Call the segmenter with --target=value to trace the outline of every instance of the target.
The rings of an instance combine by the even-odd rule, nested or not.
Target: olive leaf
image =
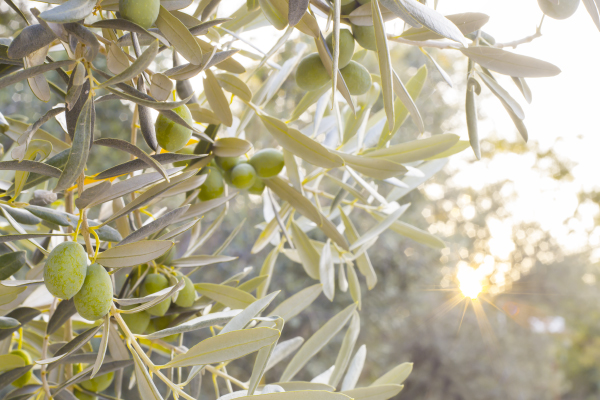
[[[383,385],[392,384],[400,385],[405,381],[412,371],[413,367],[413,363],[406,362],[399,365],[395,367],[376,380],[371,384],[371,387]]]
[[[485,73],[477,71],[477,75],[483,80],[485,84],[500,101],[511,109],[512,112],[520,119],[524,119],[525,115],[523,110],[513,97],[503,88],[500,85],[492,76]]]
[[[170,45],[161,35],[156,32],[156,29],[151,29],[147,30],[134,22],[125,19],[117,18],[112,19],[106,19],[97,21],[90,25],[91,27],[96,28],[115,29],[132,32],[147,36],[149,42],[143,44],[150,44],[155,39],[157,39],[166,46]],[[121,41],[128,41],[128,45],[132,45],[131,40],[131,34],[127,34],[120,37],[118,44],[122,45]],[[106,1],[102,2],[106,4]]]
[[[174,47],[186,60],[195,65],[201,64],[202,60],[202,51],[191,32],[186,28],[184,24],[171,14],[166,8],[161,5],[159,14],[155,24]]]
[[[359,400],[386,400],[397,395],[403,388],[403,385],[391,384],[385,384],[383,385],[378,385],[376,386],[372,385],[368,387],[358,388],[341,392],[342,393],[354,399]]]
[[[367,253],[364,252],[356,258],[357,267],[361,273],[366,279],[368,289],[371,290],[376,284],[378,279]],[[345,232],[350,242],[350,243],[354,244],[360,237],[354,225],[344,212],[344,211],[340,209],[340,213],[341,219],[345,227]]]
[[[121,139],[111,138],[102,138],[95,141],[94,140],[94,144],[121,150],[125,151],[134,156],[140,159],[146,163],[149,167],[153,168],[162,175],[167,182],[171,181],[170,180],[168,175],[164,168],[161,164],[138,147],[126,141]]]
[[[147,224],[132,233],[116,245],[118,246],[139,241],[147,237],[153,233],[158,231],[169,225],[176,219],[180,216],[187,211],[190,205],[186,205],[181,207],[167,213],[158,219]]]
[[[21,59],[38,50],[48,45],[53,41],[55,37],[54,33],[40,24],[26,26],[15,38],[8,47],[7,54],[10,59]]]
[[[143,336],[148,339],[156,339],[168,336],[174,334],[189,332],[205,328],[216,325],[222,325],[230,321],[235,316],[240,314],[241,310],[236,309],[232,310],[217,312],[195,318],[173,327],[165,329]]]
[[[25,240],[37,238],[42,238],[50,236],[69,236],[69,234],[61,234],[43,233],[37,234],[30,233],[25,234],[2,235],[0,235],[0,243],[4,243],[9,242],[20,240]]]
[[[109,249],[99,254],[96,260],[101,265],[111,268],[120,268],[137,265],[151,261],[159,257],[164,254],[173,246],[173,242],[165,240],[146,240],[144,241],[131,243]]]
[[[221,122],[225,125],[231,127],[233,121],[232,113],[228,102],[218,81],[213,73],[210,69],[205,70],[206,77],[203,81],[205,95],[211,108]]]
[[[42,12],[39,17],[48,22],[65,23],[76,22],[85,18],[91,14],[97,2],[96,0],[69,0],[60,5]]]
[[[97,88],[104,88],[110,85],[115,85],[119,83],[127,81],[137,76],[151,64],[158,53],[158,41],[154,40],[150,46],[126,69],[119,74],[114,76],[100,84]]]
[[[60,169],[46,163],[35,161],[27,160],[19,161],[14,161],[4,161],[0,162],[0,170],[19,171],[24,171],[33,173],[44,176],[57,178],[61,176],[62,171]],[[30,176],[28,182],[31,181],[32,176]],[[28,187],[26,185],[22,188],[26,189]]]
[[[234,75],[226,73],[216,75],[216,77],[219,82],[220,86],[225,90],[239,97],[246,102],[250,102],[252,99],[252,93],[248,86],[241,79]]]
[[[147,163],[140,159],[136,159],[117,165],[99,173],[92,178],[99,180],[107,179],[147,168],[148,167]],[[195,160],[205,157],[205,155],[194,155],[171,153],[162,153],[149,156],[162,164],[167,164],[184,161]],[[167,171],[171,175],[175,170],[171,169]]]
[[[263,347],[271,344],[279,338],[280,333],[278,330],[265,327],[234,331],[206,339],[189,349],[186,353],[178,355],[161,368],[180,367],[198,365],[211,364],[236,359],[256,351]]]
[[[69,187],[84,170],[90,150],[90,141],[93,137],[93,124],[94,106],[93,97],[90,96],[86,101],[77,120],[77,124],[75,130],[74,139],[69,156],[68,160],[58,181],[53,191],[56,193]]]
[[[71,354],[79,349],[93,338],[95,334],[99,331],[102,325],[98,325],[87,330],[79,335],[56,351],[53,357],[45,359],[35,361],[35,363],[40,365],[49,364],[57,361]]]
[[[212,148],[213,153],[217,156],[222,157],[237,157],[245,154],[252,149],[252,145],[249,141],[238,138],[232,137],[230,138],[224,138],[216,140]]]
[[[77,312],[73,298],[68,300],[64,300],[59,303],[54,312],[51,316],[48,322],[46,329],[46,334],[51,335],[55,332],[73,315]]]
[[[0,256],[0,280],[4,280],[8,278],[21,269],[26,263],[26,256],[24,251],[17,251],[15,252],[7,253]]]
[[[358,312],[354,311],[353,315],[343,340],[334,365],[334,369],[329,379],[329,384],[336,388],[342,378],[342,375],[346,369],[350,361],[350,359],[360,331],[360,318]]]
[[[246,292],[236,288],[228,286],[209,283],[198,283],[193,286],[199,293],[227,306],[233,309],[238,308],[244,309],[249,305],[256,301],[256,298],[250,294]]]
[[[334,152],[343,159],[345,163],[360,173],[373,178],[382,180],[404,174],[408,171],[404,166],[396,162],[381,158],[372,158],[359,155],[355,155],[339,152]]]
[[[63,25],[65,30],[70,34],[77,38],[78,40],[86,45],[85,50],[85,59],[90,62],[94,60],[99,51],[100,46],[98,41],[93,33],[88,29],[82,25],[78,23],[67,23]]]
[[[0,78],[0,89],[9,86],[18,82],[22,80],[30,78],[58,68],[67,67],[75,63],[75,61],[69,60],[62,61],[52,62],[26,68],[20,71],[13,72],[7,75]]]
[[[319,263],[319,277],[323,288],[323,292],[326,297],[331,301],[333,301],[335,290],[335,277],[334,272],[335,272],[331,254],[331,249],[330,240],[327,240],[324,246],[320,256]]]
[[[1,374],[0,375],[0,390],[9,385],[14,381],[26,373],[33,368],[33,365],[25,365],[27,366],[18,367],[10,370]]]
[[[560,69],[551,63],[530,57],[509,52],[498,48],[483,46],[471,46],[467,48],[459,50],[474,62],[487,69],[506,75],[523,78],[530,77],[549,77],[558,75],[561,71]]]
[[[366,345],[362,344],[359,348],[355,354],[350,364],[342,382],[341,391],[349,390],[354,389],[359,378],[363,368],[366,355]]]
[[[488,23],[490,17],[486,14],[474,12],[465,12],[465,13],[446,15],[445,17],[450,21],[465,35],[478,30]],[[402,38],[415,41],[419,41],[434,40],[443,38],[444,36],[440,35],[425,27],[418,28],[410,28],[403,32],[400,36]]]
[[[320,257],[319,255],[306,234],[296,223],[292,221],[291,226],[292,239],[297,251],[303,267],[307,274],[313,279],[319,280],[319,273]]]
[[[291,381],[304,365],[328,343],[345,325],[351,317],[356,308],[356,304],[351,304],[328,321],[307,340],[286,367],[279,380],[283,382]]]
[[[309,0],[290,0],[289,4],[288,19],[289,24],[292,26],[296,25],[301,19],[307,11],[309,3]]]

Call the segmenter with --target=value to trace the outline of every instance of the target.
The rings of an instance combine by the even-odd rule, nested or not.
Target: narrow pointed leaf
[[[161,32],[174,47],[186,60],[195,65],[201,64],[202,60],[202,50],[192,34],[181,21],[171,14],[166,8],[161,5],[158,17],[155,23]]]
[[[144,240],[146,241],[136,242],[112,248],[98,254],[96,261],[101,265],[112,268],[120,268],[142,264],[153,260],[159,257],[168,251],[173,246],[173,242],[169,241],[153,240]]]
[[[196,283],[194,286],[199,293],[232,308],[239,308],[244,309],[248,306],[256,301],[256,298],[250,294],[241,290],[230,286],[208,283]]]
[[[349,390],[341,392],[356,400],[386,400],[397,395],[403,389],[403,385],[393,384],[383,384],[376,386],[372,385],[368,387],[360,388]]]
[[[468,57],[474,62],[487,69],[503,74],[516,77],[549,77],[558,75],[561,71],[559,68],[552,64],[538,59],[509,52],[498,48],[481,46],[472,46],[468,48],[461,49],[461,52]]]
[[[296,354],[287,366],[279,380],[284,382],[292,380],[293,378],[307,362],[327,344],[337,332],[339,332],[348,321],[356,308],[355,303],[347,307],[328,321],[307,340],[302,347]]]
[[[97,0],[69,0],[69,1],[43,12],[39,16],[40,18],[48,22],[61,23],[77,22],[85,18],[92,13],[97,2]]]
[[[379,4],[379,0],[372,0],[371,4],[373,21],[379,66],[382,84],[382,91],[384,107],[387,118],[388,127],[391,131],[394,125],[394,93],[393,89],[394,85],[393,76],[393,72],[385,28]]]
[[[279,338],[280,332],[274,329],[262,327],[258,328],[234,331],[221,335],[211,337],[202,341],[183,354],[177,356],[163,367],[164,368],[211,364],[237,359],[271,344]]]

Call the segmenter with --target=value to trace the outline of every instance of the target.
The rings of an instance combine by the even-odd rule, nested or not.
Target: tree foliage
[[[0,240],[0,304],[7,313],[0,318],[1,387],[16,386],[7,398],[120,398],[128,367],[141,398],[198,398],[202,376],[211,373],[217,397],[229,398],[261,395],[267,400],[372,398],[385,400],[399,393],[413,366],[404,362],[366,387],[355,388],[367,350],[356,345],[360,329],[361,285],[373,290],[379,278],[367,252],[388,229],[434,248],[445,247],[440,239],[399,219],[409,206],[401,198],[442,169],[447,157],[471,147],[480,158],[475,97],[485,85],[500,101],[526,141],[523,110],[496,79],[494,74],[510,75],[528,102],[532,99],[525,78],[555,76],[561,70],[546,62],[510,52],[482,30],[489,17],[478,12],[444,16],[416,0],[331,1],[249,0],[235,11],[228,2],[202,0],[193,8],[191,0],[114,1],[70,0],[25,14],[10,0],[6,2],[27,25],[0,48],[0,90],[25,80],[36,97],[53,105],[36,121],[0,115],[1,131],[13,141],[9,160],[0,162],[6,182],[0,209],[6,222]],[[425,122],[415,103],[430,72],[424,65],[405,83],[400,78],[388,50],[398,42],[420,48],[449,85],[453,82],[423,47],[433,47],[461,53],[469,61],[465,106],[470,144],[451,132],[418,139],[425,130]],[[216,250],[205,244],[218,231],[233,199],[259,195],[268,215],[250,251],[254,254],[270,247],[258,275],[248,280],[249,268],[220,283],[190,280],[201,267],[218,264],[233,272],[236,258],[225,253],[244,224],[243,220]],[[279,342],[284,323],[306,309],[322,292],[330,301],[346,291],[345,307],[308,337]],[[314,283],[265,312],[280,292],[270,285],[280,255],[300,264]],[[94,136],[95,127],[107,124],[101,112],[102,103],[119,101],[134,106],[130,140]],[[302,368],[343,330],[343,341],[333,367],[310,382],[293,380]],[[278,115],[266,107],[296,70],[297,85],[308,90],[290,115]],[[261,54],[236,47],[236,42],[246,43],[242,33],[268,25],[281,35],[272,50]],[[86,174],[91,155],[102,147],[112,148],[122,161],[97,174]],[[228,374],[226,366],[253,353],[255,363],[243,379]],[[295,54],[280,65],[272,60],[296,31],[301,32]],[[263,373],[293,354],[277,382],[265,382]],[[386,32],[384,22],[400,18],[409,27],[398,36]],[[187,348],[184,334],[203,329],[211,335]],[[412,140],[398,141],[398,132],[409,116],[414,126]],[[42,128],[47,121],[57,120],[65,131],[64,140]],[[359,214],[369,216],[374,224],[362,233],[352,221]],[[375,74],[360,63],[372,55],[379,67]],[[249,83],[258,72],[268,77],[258,87]],[[220,396],[217,379],[223,379],[230,393]],[[48,303],[31,301],[49,291],[53,296]],[[325,125],[323,115],[329,106],[334,124]],[[194,92],[191,80],[202,78],[202,91]],[[148,352],[168,358],[162,365]],[[46,79],[52,73],[59,77],[58,83]],[[299,118],[309,112],[308,126]],[[112,386],[114,396],[102,393]],[[216,18],[217,9],[228,18]],[[256,148],[268,141],[272,147]]]

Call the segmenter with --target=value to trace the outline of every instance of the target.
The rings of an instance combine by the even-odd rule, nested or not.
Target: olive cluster
[[[225,183],[238,189],[247,191],[252,194],[261,195],[265,187],[263,179],[267,179],[278,175],[284,167],[284,159],[282,153],[272,148],[268,148],[256,152],[249,160],[242,157],[215,157],[214,161],[201,171],[203,173],[208,174],[206,179],[200,187],[199,199],[202,201],[208,201],[222,196],[224,192]]]
[[[169,275],[156,271],[146,274],[147,266],[140,266],[132,273],[131,280],[131,285],[138,287],[137,291],[138,297],[144,297],[156,293],[169,287],[170,285],[170,280],[179,281],[183,279],[185,283],[183,287],[177,294],[174,301],[171,297],[167,298],[147,309],[134,313],[125,313],[121,314],[130,331],[134,334],[148,334],[165,329],[177,317],[177,313],[168,312],[172,304],[182,308],[188,308],[192,306],[196,299],[196,292],[193,283],[188,277],[177,272],[169,272]],[[157,260],[160,263],[168,263],[173,256],[173,248],[169,252]],[[174,341],[180,336],[176,334],[161,339],[170,342]],[[138,306],[124,306],[123,309],[127,310]],[[139,279],[142,279],[141,284],[137,284]]]
[[[73,298],[75,306],[79,314],[84,318],[91,321],[97,320],[107,314],[111,307],[113,296],[113,287],[111,279],[104,267],[95,263],[88,266],[88,257],[83,247],[77,242],[68,241],[60,244],[53,249],[47,259],[44,269],[44,282],[49,292],[54,296],[64,300]]]
[[[373,27],[357,27],[353,26],[353,34],[347,29],[340,29],[338,65],[342,76],[351,95],[361,95],[366,93],[371,86],[372,82],[371,76],[365,67],[352,59],[354,54],[355,46],[355,40],[364,48],[372,50],[377,50],[371,45],[370,40],[375,41]],[[331,81],[331,77],[324,66],[318,53],[312,53],[304,58],[299,64],[296,73],[296,83],[302,90],[312,91],[320,89]],[[333,33],[330,33],[326,38],[325,43],[333,55]],[[369,40],[365,40],[367,36],[362,28],[371,28],[372,36]]]

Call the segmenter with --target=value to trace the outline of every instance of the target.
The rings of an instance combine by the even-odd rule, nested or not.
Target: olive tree
[[[474,12],[443,16],[432,7],[413,0],[249,0],[236,10],[229,1],[205,0],[87,0],[49,1],[43,12],[33,7],[24,13],[12,0],[5,1],[26,26],[0,46],[0,90],[25,80],[36,98],[53,106],[35,121],[0,113],[0,130],[12,141],[6,149],[0,207],[4,223],[0,240],[0,308],[0,389],[14,388],[5,398],[120,399],[124,387],[135,385],[142,399],[198,398],[203,377],[211,376],[217,398],[260,396],[273,400],[370,398],[385,400],[398,394],[413,365],[403,362],[367,387],[356,387],[366,357],[366,347],[357,347],[363,286],[372,290],[377,284],[377,267],[372,265],[367,251],[377,248],[377,237],[389,230],[436,249],[445,246],[440,239],[399,219],[410,205],[401,203],[404,196],[443,168],[449,157],[469,147],[480,157],[475,104],[483,83],[500,101],[526,141],[523,109],[495,78],[495,74],[510,76],[527,101],[532,97],[525,79],[559,74],[556,65],[504,50],[541,35],[502,45],[482,29],[490,17]],[[401,80],[390,57],[391,46],[417,46],[450,85],[450,78],[424,49],[432,47],[456,52],[469,61],[465,105],[469,142],[450,132],[402,142],[396,134],[410,116],[414,139],[427,128],[415,102],[429,76],[425,64],[406,83]],[[240,268],[226,250],[243,227],[243,220],[216,249],[207,246],[237,197],[264,202],[267,217],[250,251],[253,255],[270,248],[257,275],[250,278],[251,268]],[[347,305],[310,336],[278,342],[285,323],[309,307],[321,293],[333,302],[337,287]],[[314,283],[284,300],[270,284],[279,255],[300,264]],[[132,104],[133,119],[128,140],[94,136],[94,128],[103,125],[102,102]],[[309,382],[293,379],[340,331],[346,331],[333,367]],[[307,91],[290,115],[277,115],[266,107],[292,75],[298,88]],[[279,39],[266,54],[241,49],[245,32],[268,25]],[[105,146],[120,154],[124,161],[96,174],[85,174],[89,156]],[[542,11],[554,19],[572,15],[579,1],[539,0]],[[223,282],[204,282],[198,269],[219,263],[231,276]],[[279,64],[273,59],[299,30],[297,53]],[[226,367],[254,355],[246,376],[231,376]],[[265,382],[264,373],[290,356],[278,380]],[[398,35],[386,31],[385,22],[400,18],[407,28]],[[205,329],[207,338],[194,344],[183,340],[186,333]],[[42,129],[52,119],[64,129],[64,137]],[[352,219],[371,218],[371,228],[359,233]],[[597,3],[583,0],[598,25]],[[369,71],[362,61],[374,58],[379,70]],[[228,394],[220,395],[219,382],[224,382]],[[202,82],[202,90],[194,92],[192,82]],[[258,71],[267,78],[255,85]],[[270,142],[272,147],[256,148],[255,144]]]

